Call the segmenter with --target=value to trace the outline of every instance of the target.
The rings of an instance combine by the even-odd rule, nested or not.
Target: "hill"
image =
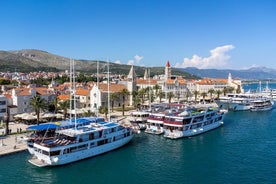
[[[19,71],[23,72],[38,71],[58,71],[56,68],[48,66],[48,65],[34,61],[34,60],[21,56],[20,55],[5,51],[0,51],[0,70],[1,72],[5,72],[10,71],[10,72]]]
[[[2,63],[6,65],[5,67],[12,69],[11,71],[15,71],[14,70],[15,65],[11,61],[18,63],[20,67],[16,67],[16,70],[24,72],[37,71],[40,69],[42,71],[62,71],[69,70],[69,63],[70,59],[69,58],[57,55],[44,51],[32,49],[23,49],[25,50],[9,51],[11,52],[3,51],[0,52],[0,60],[2,57]],[[76,71],[85,73],[92,74],[97,72],[97,60],[75,60],[76,64]],[[118,64],[110,62],[110,72],[113,74],[123,74],[127,75],[130,69],[129,65],[122,64]],[[190,75],[189,73],[180,71],[176,68],[172,68],[172,75],[180,75],[186,78],[192,78],[190,79],[199,78],[194,75]],[[160,74],[164,74],[164,67],[151,67],[151,76]],[[138,76],[143,76],[145,71],[147,67],[135,66],[135,71]],[[101,73],[106,71],[106,65],[107,65],[106,61],[99,61],[99,72]],[[7,57],[3,56],[5,55],[10,55]]]

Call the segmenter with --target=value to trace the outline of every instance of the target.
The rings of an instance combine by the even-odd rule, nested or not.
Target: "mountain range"
[[[245,80],[271,80],[276,79],[276,70],[264,67],[253,67],[249,69],[243,70],[224,69],[220,70],[216,69],[200,69],[192,67],[188,67],[186,68],[182,68],[178,70],[185,72],[195,75],[196,75],[202,78],[206,77],[211,78],[227,78],[229,73],[231,73],[232,78],[239,78]]]
[[[22,72],[42,71],[55,72],[69,70],[69,63],[70,59],[66,57],[61,56],[44,51],[33,49],[23,49],[25,50],[5,51],[0,51],[0,72],[8,72],[6,71],[15,72],[13,71]],[[213,69],[200,69],[192,67],[182,68],[172,68],[172,75],[180,75],[184,77],[184,78],[193,79],[208,77],[209,78],[227,78],[229,73],[231,72],[232,78],[236,78],[252,80],[254,79],[258,80],[269,79],[276,79],[276,70],[264,67],[254,67],[249,69],[243,70],[221,69],[223,70]],[[79,59],[75,60],[76,64],[76,71],[92,74],[97,72],[97,60],[83,60]],[[111,74],[122,74],[127,75],[130,69],[130,65],[120,64],[109,62]],[[164,74],[164,67],[150,67],[151,76],[156,75],[160,75]],[[143,76],[145,71],[149,67],[141,66],[135,66],[135,71],[138,76]],[[101,73],[106,71],[107,61],[99,61],[99,72]],[[165,67],[165,60],[164,65]]]

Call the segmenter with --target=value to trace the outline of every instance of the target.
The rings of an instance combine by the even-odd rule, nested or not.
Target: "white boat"
[[[225,113],[216,108],[209,107],[205,109],[200,109],[194,108],[185,110],[184,112],[176,116],[165,116],[164,123],[164,137],[168,138],[175,139],[183,137],[188,137],[193,136],[209,131],[218,127],[222,125],[223,123],[224,115]]]
[[[52,166],[67,164],[73,162],[83,159],[91,157],[113,150],[123,146],[129,142],[132,138],[134,134],[131,128],[126,128],[122,126],[117,123],[110,122],[108,123],[90,123],[92,124],[57,131],[58,136],[54,138],[45,140],[38,142],[34,142],[33,146],[34,150],[33,157],[28,161],[31,163],[39,167]]]
[[[268,98],[260,94],[244,93],[241,93],[237,94],[228,94],[225,96],[220,97],[219,99],[215,101],[219,108],[224,109],[226,109],[232,111],[240,111],[251,110],[253,107],[252,101],[256,100],[257,99],[266,99]]]
[[[133,126],[137,126],[137,129],[143,130],[146,129],[146,123],[149,116],[149,112],[143,111],[136,111],[132,112],[129,118],[129,120],[132,125]]]
[[[27,147],[28,150],[30,154],[34,154],[34,148],[33,146],[34,142],[39,142],[44,141],[49,139],[49,140],[53,139],[56,135],[56,131],[63,129],[73,128],[73,127],[77,126],[77,127],[85,125],[92,123],[97,123],[104,122],[104,118],[98,117],[81,117],[83,118],[78,118],[76,119],[76,123],[72,122],[69,120],[60,121],[44,123],[39,125],[32,125],[27,128],[28,130],[32,130],[33,132],[26,137]]]
[[[254,111],[267,111],[272,109],[273,107],[274,101],[273,101],[270,99],[257,99],[253,101],[252,102],[253,107],[249,110]]]
[[[165,114],[163,113],[150,113],[148,118],[147,120],[147,124],[145,132],[147,133],[156,134],[160,134],[164,133],[163,127],[165,116]]]

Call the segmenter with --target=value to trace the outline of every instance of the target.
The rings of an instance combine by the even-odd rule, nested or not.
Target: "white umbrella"
[[[36,116],[30,115],[32,114],[28,114],[21,117],[23,120],[32,120],[36,119]]]

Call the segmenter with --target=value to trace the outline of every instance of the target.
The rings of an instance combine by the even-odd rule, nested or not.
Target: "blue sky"
[[[146,66],[164,66],[168,59],[172,66],[183,67],[192,66],[200,68],[235,69],[244,69],[254,66],[263,66],[276,69],[276,1],[272,0],[143,0],[116,1],[112,0],[0,0],[0,7],[1,13],[0,20],[1,24],[0,31],[0,50],[39,49],[63,56],[77,59],[106,60],[113,62]]]

